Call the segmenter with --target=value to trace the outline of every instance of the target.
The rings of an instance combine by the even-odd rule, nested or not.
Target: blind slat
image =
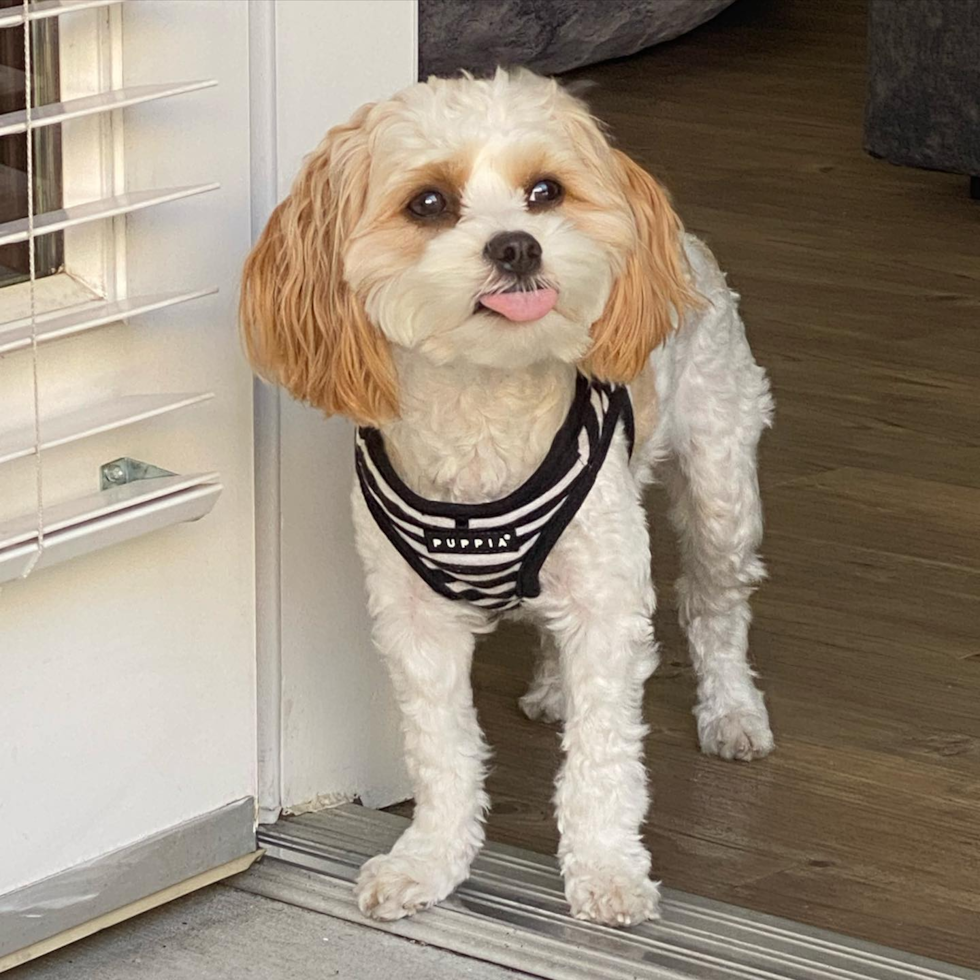
[[[196,290],[137,296],[121,301],[91,305],[87,304],[84,309],[73,311],[58,310],[38,317],[37,339],[39,344],[56,340],[134,316],[168,307],[216,293],[217,289],[213,287]],[[31,346],[31,328],[29,318],[0,324],[0,355],[27,348]]]
[[[22,577],[26,568],[35,562],[34,569],[40,569],[129,540],[178,523],[198,520],[210,512],[223,488],[220,482],[202,484],[147,501],[136,500],[129,506],[91,520],[82,520],[45,536],[44,551],[39,557],[37,539],[0,551],[0,584]]]
[[[41,213],[34,217],[34,238],[56,232],[72,226],[121,215],[218,189],[220,185],[216,183],[209,183],[176,188],[158,189],[130,193],[94,201],[64,209]],[[28,240],[27,218],[0,224],[0,246]]]
[[[212,472],[150,478],[99,491],[45,508],[45,532],[55,532],[83,522],[102,517],[138,502],[145,502],[203,484],[218,482],[218,473]],[[26,543],[36,538],[36,515],[33,511],[0,523],[0,551]]]
[[[62,415],[42,419],[41,450],[51,449],[178,410],[213,398],[213,392],[171,394],[135,394],[77,409]],[[35,451],[35,428],[31,425],[0,435],[0,464],[33,455]]]
[[[190,82],[149,85],[113,90],[86,97],[34,107],[31,114],[31,130],[64,122],[72,119],[111,111],[155,100],[205,89],[217,85],[216,80],[199,80]],[[26,132],[26,110],[19,110],[0,115],[0,137]]]

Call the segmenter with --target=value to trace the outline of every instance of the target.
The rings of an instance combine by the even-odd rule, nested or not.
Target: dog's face
[[[489,366],[518,368],[547,357],[579,362],[590,348],[590,328],[603,312],[614,280],[622,273],[636,234],[632,214],[618,183],[610,180],[610,151],[582,107],[555,86],[529,75],[515,79],[501,73],[493,82],[443,81],[417,86],[383,107],[371,133],[372,162],[363,215],[349,240],[344,268],[353,287],[363,298],[369,318],[394,342],[440,362],[466,360]]]
[[[671,313],[689,301],[677,221],[661,188],[627,157],[611,148],[584,105],[553,82],[525,72],[499,72],[492,80],[434,79],[358,112],[349,124],[333,130],[307,161],[289,197],[278,207],[245,267],[241,316],[249,353],[257,367],[312,404],[373,424],[397,414],[397,384],[390,351],[393,344],[439,363],[463,362],[514,370],[548,358],[576,364],[606,380],[629,381],[670,329]]]

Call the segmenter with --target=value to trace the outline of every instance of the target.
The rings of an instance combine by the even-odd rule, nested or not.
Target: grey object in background
[[[909,2],[870,0],[868,29],[869,49],[868,69],[869,79],[865,119],[865,146],[868,151],[893,163],[972,175],[980,174],[980,0],[916,0]]]
[[[677,37],[704,23],[735,0],[419,0],[419,47],[420,77],[451,74],[462,68],[484,75],[499,65],[528,67],[542,73],[550,74],[630,54]]]

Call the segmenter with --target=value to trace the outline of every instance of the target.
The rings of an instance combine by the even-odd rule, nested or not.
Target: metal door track
[[[242,889],[551,980],[646,980],[654,978],[789,980],[980,980],[979,973],[665,888],[662,894],[662,920],[623,931],[576,921],[569,917],[556,862],[543,855],[495,844],[488,845],[475,863],[471,878],[443,903],[417,916],[392,923],[376,923],[360,915],[350,890],[360,864],[369,857],[388,849],[408,823],[404,818],[351,805],[285,820],[259,831],[259,842],[268,856],[233,883]]]

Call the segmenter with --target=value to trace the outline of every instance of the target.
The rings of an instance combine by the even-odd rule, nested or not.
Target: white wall
[[[282,395],[280,420],[281,592],[281,803],[288,808],[358,796],[368,805],[381,806],[411,795],[402,762],[397,717],[385,672],[370,643],[362,574],[354,549],[348,502],[353,472],[352,430],[345,420],[329,420]],[[304,155],[314,148],[329,127],[343,121],[362,103],[385,97],[416,80],[415,0],[337,0],[317,4],[304,0],[280,0],[276,5],[276,165],[279,196],[285,196]]]
[[[44,466],[51,498],[95,489],[99,463],[128,454],[180,472],[218,469],[226,487],[212,514],[196,524],[176,527],[45,571],[0,593],[0,892],[13,889],[255,792],[254,629],[251,377],[239,350],[235,322],[236,282],[250,239],[247,6],[224,0],[143,0],[123,6],[126,84],[218,77],[219,88],[125,110],[127,182],[131,189],[218,179],[223,188],[209,195],[128,218],[128,271],[131,293],[218,284],[221,294],[40,349],[47,408],[114,392],[214,390],[217,398],[207,405],[48,453]],[[0,497],[30,487],[32,460],[0,470]],[[6,398],[22,398],[3,384],[6,369],[23,378],[23,353],[0,360],[0,425]]]

